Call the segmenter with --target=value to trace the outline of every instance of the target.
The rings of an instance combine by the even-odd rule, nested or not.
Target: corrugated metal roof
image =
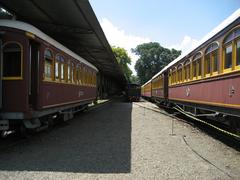
[[[93,65],[87,61],[70,50],[47,35],[46,34],[42,32],[38,29],[31,25],[24,22],[14,20],[10,20],[0,19],[0,26],[13,28],[25,31],[25,32],[29,32],[33,34],[43,40],[54,46],[59,49],[68,54],[77,60],[78,60],[91,67],[97,71],[99,70]]]
[[[0,0],[0,5],[16,16],[17,20],[23,21],[33,25],[57,41],[65,46],[97,67],[100,72],[115,79],[120,83],[126,83],[126,79],[121,68],[118,63],[106,38],[100,25],[88,0],[26,0],[22,1],[16,0]]]

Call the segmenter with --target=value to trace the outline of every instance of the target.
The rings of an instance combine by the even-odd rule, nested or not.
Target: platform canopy
[[[101,73],[115,79],[121,83],[125,83],[126,79],[121,68],[120,68],[108,42],[98,21],[94,12],[88,0],[0,0],[0,5],[15,16],[17,20],[23,21],[33,25],[59,42],[97,67]]]

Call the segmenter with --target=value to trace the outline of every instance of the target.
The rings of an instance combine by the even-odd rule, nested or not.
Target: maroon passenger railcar
[[[173,61],[164,68],[150,80],[152,83],[152,99],[159,103],[163,103],[169,106],[177,107],[181,108],[181,111],[187,111],[194,116],[205,116],[212,117],[212,119],[221,121],[231,125],[236,130],[240,133],[240,51],[240,8],[238,10],[206,36],[193,48]],[[144,89],[146,85],[142,85],[142,89]]]
[[[14,129],[16,124],[32,129],[36,129],[48,125],[50,119],[61,117],[65,120],[70,119],[75,111],[79,110],[96,99],[96,80],[97,68],[59,43],[54,40],[36,28],[29,24],[22,22],[11,20],[0,20],[0,44],[1,48],[0,97],[0,131]]]
[[[170,102],[173,102],[191,106],[196,108],[209,110],[233,116],[240,116],[240,41],[240,10],[239,10],[221,24],[212,32],[192,51],[179,58],[168,66],[169,82],[168,98]]]

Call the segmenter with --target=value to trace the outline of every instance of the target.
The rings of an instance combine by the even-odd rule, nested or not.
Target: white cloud
[[[130,66],[130,69],[134,72],[132,73],[136,75],[136,70],[135,72],[134,66],[138,58],[138,56],[131,52],[131,48],[135,48],[138,45],[144,43],[150,42],[150,39],[129,34],[128,34],[123,30],[117,27],[110,22],[107,18],[103,18],[100,22],[102,28],[110,44],[113,46],[121,47],[127,50],[128,53],[132,60],[132,62]]]
[[[145,37],[141,37],[134,35],[126,33],[124,30],[116,26],[106,18],[102,18],[100,22],[102,28],[110,44],[113,46],[121,47],[127,50],[129,56],[131,57],[132,61],[130,68],[136,76],[136,72],[134,68],[136,62],[138,58],[138,56],[131,52],[131,49],[136,47],[138,45],[144,43],[150,42],[150,39]],[[194,39],[187,35],[185,35],[180,43],[177,43],[168,47],[169,49],[174,48],[178,50],[182,50],[182,53],[186,52],[189,49],[195,46],[198,42],[198,40]]]
[[[181,43],[180,44],[176,44],[168,47],[170,48],[174,48],[178,50],[182,50],[182,54],[188,50],[189,49],[194,47],[198,42],[198,40],[194,39],[187,35],[185,35]]]

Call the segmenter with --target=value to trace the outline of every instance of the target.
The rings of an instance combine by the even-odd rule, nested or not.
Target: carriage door
[[[29,54],[30,52],[29,61],[29,104],[30,108],[35,109],[37,108],[37,103],[39,91],[39,46],[40,48],[39,44],[33,41],[30,41],[29,45]]]

